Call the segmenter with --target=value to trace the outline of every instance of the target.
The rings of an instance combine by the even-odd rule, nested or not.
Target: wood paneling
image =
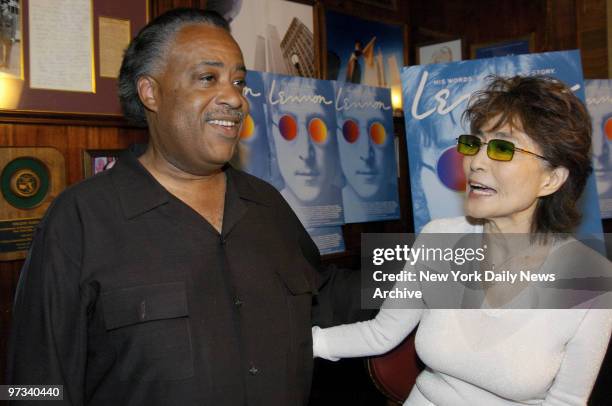
[[[607,40],[608,34],[607,13],[606,0],[576,0],[577,40],[577,45],[581,49],[583,64],[584,76],[589,79],[602,78],[608,78],[608,45]]]
[[[124,148],[135,142],[146,142],[147,135],[145,130],[141,129],[125,127],[93,126],[59,125],[39,123],[35,124],[24,124],[25,117],[11,118],[0,111],[0,146],[7,146],[16,147],[49,146],[58,149],[65,158],[66,184],[70,185],[79,181],[83,178],[83,171],[82,158],[84,149],[109,149]],[[0,262],[0,384],[4,383],[8,335],[14,295],[23,261]],[[65,117],[61,118],[54,118],[66,122]],[[14,119],[14,123],[6,122]]]

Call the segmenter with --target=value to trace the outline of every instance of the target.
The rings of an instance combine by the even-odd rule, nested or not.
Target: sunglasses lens
[[[294,118],[288,115],[283,115],[279,121],[279,130],[283,138],[290,141],[296,138],[297,134],[297,124]]]
[[[508,141],[495,139],[496,140],[492,140],[488,143],[487,154],[491,159],[501,161],[508,161],[512,160],[515,148],[513,143]]]
[[[249,113],[244,120],[242,126],[240,133],[240,139],[243,140],[248,140],[253,136],[254,132],[254,122]]]
[[[308,131],[310,135],[312,140],[316,143],[321,144],[327,141],[327,127],[324,121],[319,118],[313,118],[310,122],[308,126]]]
[[[471,135],[460,135],[458,138],[457,151],[464,155],[470,156],[475,155],[479,151],[481,144],[480,140],[478,137]]]
[[[355,121],[351,120],[346,120],[342,128],[343,135],[345,139],[348,143],[352,143],[356,142],[359,137],[359,127]]]
[[[612,141],[612,118],[608,118],[605,123],[604,126],[604,130],[606,137],[608,141]]]
[[[370,126],[370,136],[375,145],[382,145],[385,143],[386,139],[386,132],[384,126],[380,123],[376,122]]]

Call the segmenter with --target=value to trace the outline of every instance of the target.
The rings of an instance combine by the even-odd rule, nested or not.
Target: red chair
[[[367,362],[368,371],[370,376],[378,390],[390,400],[401,405],[404,402],[416,381],[416,378],[423,369],[423,365],[418,359],[416,352],[414,342],[415,334],[413,331],[401,344],[391,351],[381,356],[369,358]]]

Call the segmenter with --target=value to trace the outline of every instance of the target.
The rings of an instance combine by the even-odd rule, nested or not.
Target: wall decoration
[[[331,10],[325,10],[324,17],[325,36],[323,53],[325,75],[326,79],[378,87],[400,87],[400,80],[399,71],[406,61],[404,45],[404,38],[406,29],[405,25],[367,20]]]
[[[417,47],[417,64],[419,65],[434,64],[461,61],[463,58],[463,48],[461,39],[455,39],[453,40],[441,42],[424,44]]]
[[[592,142],[593,154],[593,167],[596,180],[602,218],[612,218],[612,107],[612,80],[606,79],[600,79],[596,80],[585,80],[586,92],[586,103],[593,122]]]
[[[207,8],[217,11],[225,17],[230,23],[233,36],[241,47],[247,69],[252,70],[297,76],[312,77],[317,77],[317,64],[315,57],[313,14],[313,6],[282,0],[242,0],[224,1],[207,1]]]
[[[535,36],[532,32],[532,34],[514,39],[478,44],[472,44],[470,47],[470,55],[471,59],[478,59],[502,56],[507,56],[525,54],[533,52],[535,48]]]

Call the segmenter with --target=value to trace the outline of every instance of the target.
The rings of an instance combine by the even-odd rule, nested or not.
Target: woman
[[[393,349],[419,324],[415,341],[418,354],[427,367],[419,376],[404,405],[468,406],[481,405],[585,405],[597,375],[608,344],[612,327],[612,311],[607,309],[522,309],[508,310],[502,308],[521,295],[525,286],[499,292],[496,284],[483,284],[484,298],[481,308],[470,310],[452,310],[429,308],[425,305],[422,309],[399,309],[388,299],[374,320],[326,329],[313,328],[314,355],[331,360],[347,357],[379,355]],[[468,184],[465,202],[465,217],[431,221],[422,233],[482,233],[487,241],[497,244],[512,232],[528,236],[533,245],[527,254],[509,259],[518,267],[533,261],[540,265],[545,261],[540,254],[550,251],[553,257],[567,241],[560,241],[553,233],[570,232],[581,219],[575,204],[581,194],[590,171],[591,121],[582,103],[558,80],[540,77],[514,77],[507,79],[495,77],[486,89],[474,95],[464,117],[471,122],[471,134],[458,137],[458,151],[464,155],[463,167]]]

